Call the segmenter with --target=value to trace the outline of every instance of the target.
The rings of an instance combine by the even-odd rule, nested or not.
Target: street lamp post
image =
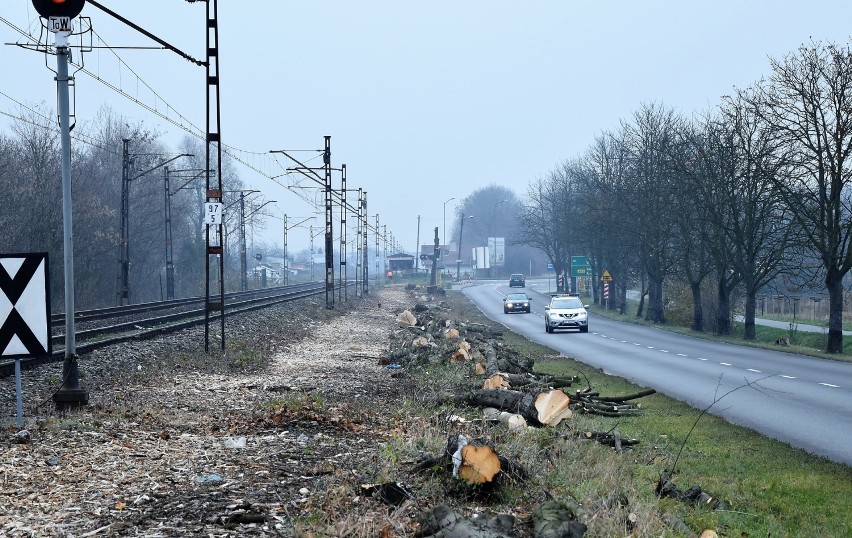
[[[466,219],[464,215],[465,214],[461,214],[460,229],[459,243],[457,253],[457,281],[461,282],[460,281],[460,269],[462,261],[461,256],[462,242],[464,221],[468,219],[472,219],[474,215],[469,215]]]
[[[452,197],[443,203],[443,237],[442,241],[443,245],[441,246],[440,257],[442,269],[443,272],[444,262],[443,258],[444,256],[444,249],[446,246],[446,204],[456,198]]]

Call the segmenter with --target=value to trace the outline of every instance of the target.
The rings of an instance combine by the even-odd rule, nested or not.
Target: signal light
[[[32,0],[33,6],[40,16],[45,18],[56,17],[68,17],[73,18],[78,16],[82,10],[85,4],[85,0]]]

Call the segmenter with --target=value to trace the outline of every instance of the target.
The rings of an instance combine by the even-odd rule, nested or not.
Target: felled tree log
[[[616,429],[611,432],[605,432],[587,431],[580,434],[581,439],[593,440],[605,445],[613,447],[619,452],[623,446],[631,446],[639,444],[639,439],[624,438],[619,431]]]
[[[513,388],[526,387],[531,385],[535,385],[544,388],[544,386],[537,380],[521,374],[515,374],[500,372],[489,375],[483,384],[483,389],[504,388]]]
[[[477,390],[467,396],[466,402],[471,405],[482,407],[492,407],[522,415],[530,424],[542,426],[546,425],[555,426],[565,419],[570,418],[571,412],[569,407],[570,399],[561,390],[553,390],[538,392],[522,392],[510,390]]]
[[[523,363],[510,357],[511,352],[507,349],[501,350],[501,354],[506,356],[499,356],[493,342],[491,341],[479,346],[486,362],[486,376],[490,376],[497,373],[520,374],[532,374],[532,361],[527,361]]]
[[[483,408],[483,414],[487,419],[496,421],[507,424],[508,430],[513,430],[524,429],[528,427],[527,423],[522,415],[499,410],[495,408]]]

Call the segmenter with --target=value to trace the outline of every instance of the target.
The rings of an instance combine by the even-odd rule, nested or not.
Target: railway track
[[[202,324],[205,320],[204,297],[191,298],[115,307],[79,312],[75,314],[75,324],[91,326],[76,331],[76,353],[81,354],[119,343],[152,338]],[[226,294],[225,313],[226,317],[325,293],[325,283],[310,283]],[[64,314],[51,315],[53,354],[44,357],[21,359],[21,367],[25,369],[49,362],[57,362],[64,359],[65,334],[56,334],[56,330],[63,328]],[[0,378],[14,375],[14,360],[0,361]],[[219,320],[219,314],[210,314],[210,320]]]

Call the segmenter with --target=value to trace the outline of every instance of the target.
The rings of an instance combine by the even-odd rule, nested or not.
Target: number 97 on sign
[[[209,202],[205,204],[205,224],[210,225],[217,225],[222,223],[223,205],[222,203]]]

